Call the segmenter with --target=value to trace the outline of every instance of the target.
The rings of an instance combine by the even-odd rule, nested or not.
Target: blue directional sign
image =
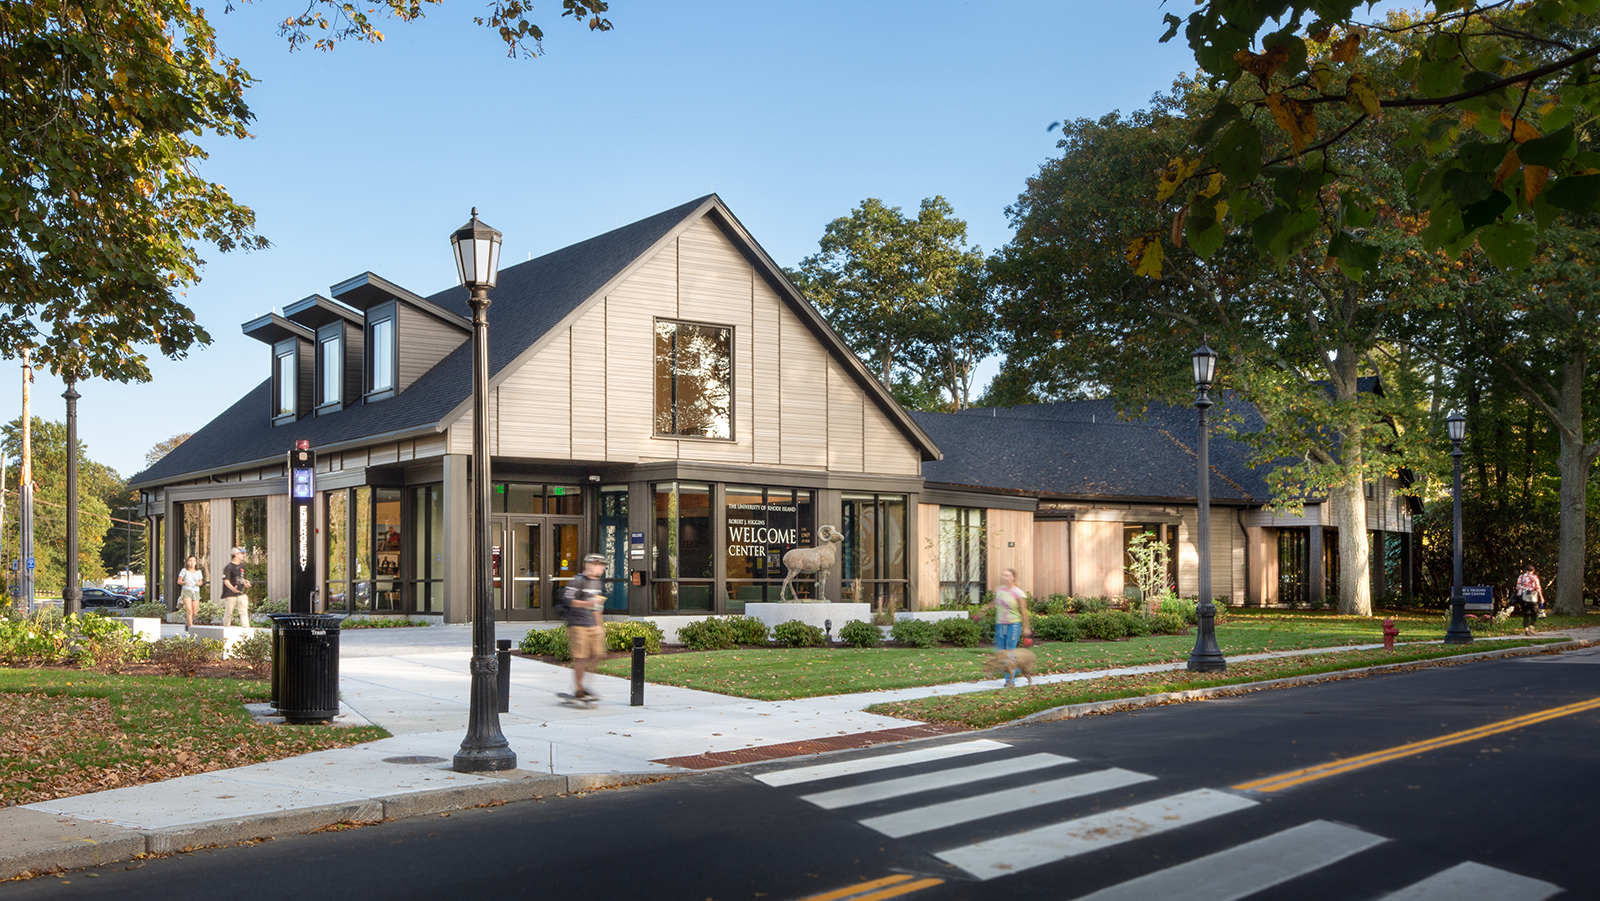
[[[1493,586],[1462,586],[1462,593],[1464,604],[1464,609],[1470,611],[1493,611]]]
[[[29,556],[26,560],[26,568],[31,570],[35,569],[35,557]]]

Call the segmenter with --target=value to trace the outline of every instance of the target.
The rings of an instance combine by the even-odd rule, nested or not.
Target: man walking
[[[234,547],[231,553],[231,562],[224,568],[222,594],[224,609],[223,626],[232,625],[234,609],[237,605],[240,615],[240,625],[249,626],[248,598],[246,591],[252,584],[251,580],[245,578],[242,565],[245,554],[244,548]]]
[[[583,573],[573,578],[563,590],[563,603],[566,607],[569,645],[573,658],[574,686],[572,694],[574,699],[596,701],[599,697],[585,690],[583,682],[585,673],[592,669],[596,660],[605,654],[605,636],[602,609],[605,602],[603,577],[606,571],[606,558],[599,554],[590,554],[584,558]]]

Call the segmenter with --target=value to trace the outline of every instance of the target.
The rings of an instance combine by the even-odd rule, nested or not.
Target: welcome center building
[[[489,308],[492,553],[496,616],[506,620],[554,619],[554,596],[591,552],[609,559],[607,615],[634,618],[740,613],[750,601],[777,600],[786,550],[812,544],[825,523],[845,536],[826,584],[796,579],[799,594],[917,609],[978,591],[1010,566],[1033,593],[1121,594],[1126,529],[1152,529],[1170,543],[1175,584],[1193,583],[1194,462],[1181,442],[1145,442],[1141,457],[1086,452],[1122,424],[1081,423],[1075,404],[955,414],[907,414],[850,350],[714,194],[501,271]],[[172,603],[176,574],[188,555],[198,556],[212,583],[235,546],[244,548],[254,600],[287,598],[289,578],[287,452],[302,438],[316,451],[315,547],[320,606],[332,612],[466,622],[471,618],[471,332],[466,290],[457,286],[425,297],[368,271],[242,326],[269,349],[263,382],[132,481],[150,527],[150,579]],[[1314,502],[1292,521],[1265,513],[1266,487],[1220,439],[1213,450],[1213,559],[1217,594],[1238,603],[1278,603],[1288,571],[1317,594],[1329,514]],[[1403,540],[1411,511],[1386,481],[1369,507],[1370,541]],[[1001,459],[980,437],[996,422],[1044,456],[1031,468]],[[1124,476],[1102,478],[1108,459]]]

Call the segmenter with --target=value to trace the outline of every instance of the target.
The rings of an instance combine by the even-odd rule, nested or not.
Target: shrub
[[[977,647],[982,641],[982,628],[978,623],[968,618],[950,618],[936,622],[939,637],[942,641],[958,647]]]
[[[766,624],[761,620],[745,616],[731,616],[728,622],[734,633],[737,643],[743,645],[765,645],[769,643],[769,630]]]
[[[992,607],[983,610],[976,621],[981,631],[981,643],[992,644],[994,640],[995,627],[997,619],[997,611]]]
[[[179,636],[173,636],[158,640],[150,646],[150,659],[164,674],[194,677],[204,665],[220,660],[223,652],[222,642],[212,639],[198,639]]]
[[[142,655],[144,649],[143,642],[135,638],[131,628],[119,622],[114,622],[102,615],[68,616],[63,626],[73,636],[72,651],[76,663],[83,668],[103,668],[110,672],[120,672],[124,665]]]
[[[607,650],[614,651],[632,651],[634,637],[645,638],[644,649],[647,654],[660,654],[663,637],[662,630],[654,622],[640,621],[608,622],[604,624]]]
[[[1151,618],[1152,630],[1157,634],[1182,634],[1186,632],[1189,624],[1181,614],[1164,610],[1154,614]]]
[[[23,665],[60,662],[67,657],[69,645],[69,637],[58,611],[46,609],[29,616],[6,617],[0,620],[0,661],[9,665]]]
[[[859,620],[851,620],[843,625],[839,631],[839,639],[845,643],[858,648],[866,648],[878,646],[881,640],[882,634],[879,626]]]
[[[252,611],[255,613],[268,614],[281,614],[289,612],[289,600],[285,598],[277,600],[266,600],[252,605]]]
[[[735,630],[726,618],[711,617],[704,620],[685,624],[678,629],[678,641],[691,650],[718,650],[735,648],[738,644]]]
[[[272,645],[270,632],[263,630],[255,630],[248,636],[237,641],[229,651],[232,659],[247,666],[256,677],[263,678],[270,674],[272,665]]]
[[[223,608],[217,601],[203,601],[198,604],[195,620],[197,624],[222,624]]]
[[[552,657],[563,661],[572,660],[566,625],[562,624],[552,629],[529,629],[519,647],[525,654]]]
[[[164,618],[168,611],[164,604],[154,602],[141,602],[128,608],[127,615],[131,617],[156,618]]]
[[[1142,613],[1130,611],[1113,611],[1120,616],[1123,622],[1123,630],[1125,635],[1132,637],[1148,636],[1151,632],[1153,623],[1150,618]]]
[[[428,626],[426,622],[410,620],[402,616],[382,615],[378,616],[347,616],[340,623],[342,629],[372,629],[418,627]]]
[[[1197,624],[1197,609],[1198,605],[1196,600],[1172,597],[1168,597],[1161,602],[1158,612],[1164,614],[1170,613],[1178,616],[1185,622],[1189,624]]]
[[[1037,637],[1044,640],[1053,641],[1075,641],[1081,636],[1078,621],[1070,616],[1061,614],[1043,616],[1034,618],[1031,624]]]
[[[906,646],[921,648],[932,648],[938,646],[940,639],[940,631],[935,623],[912,619],[904,619],[896,622],[891,629],[891,637],[896,643]]]
[[[798,620],[792,620],[779,624],[773,631],[776,641],[794,647],[819,647],[825,644],[824,632],[819,628],[802,622]]]
[[[1109,610],[1110,602],[1104,597],[1075,597],[1070,599],[1070,606],[1073,613],[1082,614],[1091,614]]]
[[[1082,637],[1103,640],[1115,640],[1125,636],[1125,623],[1119,611],[1102,610],[1096,612],[1086,613],[1078,616],[1077,621]]]
[[[1069,608],[1069,599],[1064,595],[1058,593],[1050,595],[1044,606],[1044,615],[1060,615],[1068,612]]]

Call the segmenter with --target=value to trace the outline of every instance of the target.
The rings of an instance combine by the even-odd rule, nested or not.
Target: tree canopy
[[[63,586],[66,572],[66,424],[32,417],[31,430],[35,492],[35,535],[36,581],[41,588],[58,589]],[[79,514],[79,574],[82,579],[100,579],[105,574],[102,552],[104,537],[112,527],[110,507],[125,503],[126,485],[116,470],[90,459],[83,441],[78,441]],[[19,477],[21,417],[0,427],[0,435],[8,461],[5,484],[17,486]],[[15,505],[8,504],[8,523],[3,533],[6,560],[16,560],[18,546]]]

